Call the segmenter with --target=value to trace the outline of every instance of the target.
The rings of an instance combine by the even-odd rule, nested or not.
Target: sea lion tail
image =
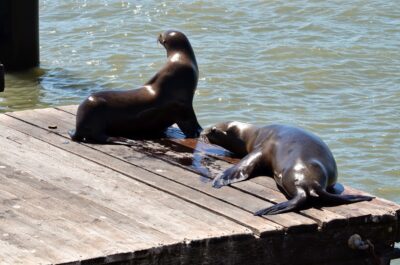
[[[338,204],[349,204],[357,202],[366,201],[370,201],[376,197],[361,195],[348,195],[334,194],[330,193],[318,185],[318,187],[313,187],[315,188],[315,192],[318,194],[321,199],[329,203]]]

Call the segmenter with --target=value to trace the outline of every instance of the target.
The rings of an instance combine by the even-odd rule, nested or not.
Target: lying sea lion
[[[282,125],[273,125],[261,127],[239,122],[226,122],[220,123],[205,131],[204,134],[212,144],[219,145],[236,154],[244,157],[238,164],[226,170],[213,180],[213,187],[219,188],[225,185],[244,180],[253,175],[255,171],[272,174],[278,186],[291,200],[257,211],[255,215],[277,214],[301,209],[312,195],[322,201],[338,204],[347,204],[356,202],[372,200],[374,197],[358,195],[340,195],[331,193],[337,180],[337,168],[335,160],[327,145],[318,136],[299,128]]]
[[[197,120],[192,103],[198,80],[199,71],[194,53],[189,41],[185,35],[179,31],[169,30],[159,35],[158,41],[164,46],[167,52],[167,63],[146,83],[141,87],[133,90],[123,91],[102,91],[94,93],[82,102],[78,108],[76,120],[76,131],[70,131],[71,138],[75,141],[82,141],[104,143],[130,144],[130,140],[124,137],[160,135],[170,126],[176,123],[186,136],[192,138],[198,137],[202,130]]]

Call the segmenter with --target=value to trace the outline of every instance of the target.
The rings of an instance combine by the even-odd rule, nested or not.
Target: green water
[[[0,112],[22,109],[78,103],[91,92],[103,89],[128,89],[138,87],[153,75],[165,61],[166,55],[164,49],[156,43],[157,35],[164,30],[172,28],[185,32],[194,47],[201,73],[194,104],[200,123],[205,127],[222,120],[237,120],[260,124],[283,123],[296,125],[311,130],[327,142],[337,159],[340,182],[400,203],[400,13],[397,1],[239,1],[142,1],[82,1],[40,0],[41,69],[18,75],[6,75],[6,93],[0,93]]]

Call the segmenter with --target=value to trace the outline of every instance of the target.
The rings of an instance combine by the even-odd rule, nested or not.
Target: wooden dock
[[[83,144],[72,142],[66,132],[74,127],[76,106],[14,112],[0,115],[0,264],[247,264],[375,264],[392,250],[394,242],[400,241],[399,222],[400,206],[392,202],[379,198],[372,201],[334,207],[312,208],[300,212],[260,217],[252,216],[258,209],[286,200],[270,177],[259,177],[219,189],[212,188],[208,178],[199,176],[198,171],[205,171],[214,176],[238,161],[227,156],[222,149],[191,139],[183,139],[177,128],[169,131],[170,138],[152,141],[142,140],[132,147],[109,145]],[[354,250],[349,247],[348,240],[353,234],[359,234],[364,241],[369,240],[371,246],[366,250]],[[343,192],[362,193],[346,186]]]

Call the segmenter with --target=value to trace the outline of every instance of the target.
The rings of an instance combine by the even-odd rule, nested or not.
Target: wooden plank
[[[310,218],[316,221],[322,229],[328,229],[340,227],[347,225],[348,221],[346,217],[333,212],[321,209],[309,208],[300,212]],[[268,200],[277,203],[287,201],[287,198],[279,191],[274,190],[258,184],[252,181],[246,181],[242,182],[236,183],[232,185],[261,198],[268,198]]]
[[[63,106],[58,106],[54,108],[60,110],[61,110],[68,113],[75,115],[76,115],[77,111],[79,105],[67,105]]]
[[[388,200],[379,197],[375,197],[375,199],[368,203],[374,206],[376,208],[384,209],[385,211],[389,211],[393,213],[396,213],[399,217],[400,209],[400,205]],[[373,195],[363,191],[357,190],[351,187],[348,186],[344,188],[343,194],[358,194],[360,195],[375,196]]]
[[[339,227],[343,225],[347,222],[353,223],[376,222],[392,222],[399,218],[399,212],[400,206],[392,202],[379,198],[377,198],[370,202],[361,202],[362,208],[360,211],[359,203],[355,204],[335,206],[336,207],[324,207],[317,210],[312,208],[301,211],[301,213],[317,221],[322,228],[322,229],[336,226]],[[272,177],[262,176],[250,180],[243,184],[245,192],[259,196],[263,194],[268,201],[279,203],[286,200],[276,185]],[[185,139],[169,139],[186,147],[195,149],[199,148],[204,149],[210,148],[207,144],[197,145],[192,142]],[[240,160],[238,159],[221,156],[217,158],[225,162],[219,162],[219,168],[226,168],[229,166],[222,166],[226,162],[235,164]],[[343,194],[362,194],[372,196],[371,194],[356,190],[350,187],[343,187]],[[248,184],[252,182],[265,186],[266,190],[259,189],[256,185]],[[241,184],[236,184],[232,185],[244,190],[240,186]],[[220,154],[224,155],[224,150],[217,150]],[[213,145],[211,148],[216,148]]]
[[[222,213],[230,218],[239,222],[244,225],[251,224],[251,228],[254,229],[255,233],[262,233],[275,232],[281,229],[282,227],[273,223],[262,220],[262,218],[255,217],[237,208],[208,196],[204,196],[204,194],[190,188],[190,192],[182,192],[182,189],[187,190],[187,188],[170,181],[165,180],[157,175],[151,174],[147,171],[142,171],[140,174],[141,178],[145,179],[148,184],[164,188],[168,191],[173,191],[186,199],[196,203],[201,206],[206,205],[213,211]],[[50,139],[53,144],[57,144],[64,148],[68,147],[70,151],[80,155],[84,154],[88,157],[93,157],[98,160],[98,163],[107,164],[123,172],[130,172],[132,168],[132,164],[125,163],[120,160],[111,159],[109,156],[91,149],[75,143],[67,144],[63,144],[65,141],[54,135],[45,133],[44,131],[13,119],[6,117],[0,117],[0,119],[5,120],[4,124],[12,125],[12,124],[19,128],[17,125],[21,126],[22,131],[30,129],[31,134],[35,133],[36,137]],[[166,169],[159,169],[163,167],[158,167],[154,171],[166,171]],[[130,151],[132,149],[126,148]],[[203,183],[199,183],[200,186]]]
[[[70,257],[84,257],[91,254],[98,255],[103,254],[91,246],[105,241],[99,241],[98,236],[89,233],[84,234],[74,232],[78,229],[74,229],[73,223],[67,221],[63,221],[55,216],[47,215],[48,209],[44,209],[28,202],[25,200],[20,200],[18,203],[11,206],[1,206],[0,211],[5,213],[0,225],[0,233],[7,236],[2,238],[7,244],[13,248],[19,248],[21,252],[29,252],[29,255],[41,259],[41,263],[50,263],[55,261],[59,262],[68,261]],[[78,240],[87,240],[89,234],[93,240],[93,244],[87,245]],[[40,213],[46,210],[46,220]],[[85,253],[78,253],[78,249],[85,249]],[[4,205],[3,196],[2,195],[0,199]],[[80,225],[74,224],[81,231]],[[61,246],[64,251],[58,251]],[[16,186],[9,186],[15,190]]]
[[[178,239],[187,238],[186,231],[194,234],[201,231],[210,235],[214,232],[221,234],[224,230],[228,234],[237,229],[242,232],[247,230],[221,217],[220,220],[221,226],[204,227],[215,221],[215,215],[175,197],[143,184],[95,163],[63,151],[38,140],[30,138],[18,132],[14,132],[1,127],[2,132],[15,141],[25,143],[12,151],[2,152],[3,161],[15,164],[21,169],[39,176],[43,180],[50,181],[55,185],[73,193],[78,193],[80,197],[92,200],[99,204],[111,205],[114,211],[120,208],[120,213],[129,214],[137,221],[145,217],[143,224],[159,226],[159,230],[168,233],[168,229],[172,229],[169,235]],[[161,221],[152,223],[149,219],[153,218],[154,211],[157,211],[157,217]],[[3,145],[8,149],[13,146],[13,142],[3,140]],[[169,224],[165,228],[163,219],[168,220],[171,217],[174,221],[173,225]],[[133,205],[142,205],[141,210],[131,206]],[[138,174],[135,170],[129,169],[134,175]],[[68,176],[63,176],[63,172],[68,172]],[[34,150],[45,150],[45,152],[40,152]],[[221,229],[225,226],[230,229]],[[180,205],[178,210],[175,205]],[[24,149],[24,154],[20,149]],[[160,210],[165,208],[165,212]],[[185,227],[180,226],[185,223]],[[176,234],[179,230],[181,234]]]
[[[347,217],[349,223],[353,224],[373,222],[377,222],[378,219],[386,220],[391,222],[396,221],[397,218],[396,213],[393,209],[394,205],[390,205],[382,202],[382,205],[378,207],[376,206],[375,201],[382,201],[378,198],[373,200],[372,202],[361,202],[353,204],[335,206],[333,207],[327,207],[329,206],[322,207],[323,210],[335,213]],[[260,185],[279,191],[275,184],[275,182],[272,178],[266,177],[258,177],[253,179],[253,181]],[[344,192],[344,194],[361,194],[361,192],[351,188],[347,187]],[[400,209],[399,205],[397,209]]]
[[[337,206],[335,207],[324,207],[319,209],[313,208],[301,211],[302,214],[314,220],[320,225],[322,229],[333,227],[339,227],[349,222],[354,224],[368,222],[392,222],[399,218],[400,206],[392,202],[379,198],[377,198],[371,202],[363,202],[355,204]],[[232,185],[245,192],[252,194],[261,198],[266,198],[268,201],[277,203],[287,200],[277,188],[273,179],[266,177],[264,178],[258,178],[238,184]],[[198,152],[202,152],[208,149],[212,148],[222,155],[226,155],[223,149],[218,147],[205,144],[192,139],[183,139],[184,135],[176,132],[175,130],[172,135],[178,139],[169,139],[167,140],[178,144],[190,149],[195,149],[194,153]],[[222,162],[214,160],[206,170],[208,174],[213,175],[230,166],[223,162],[235,163],[239,160],[225,157],[220,157]],[[59,109],[71,114],[76,114],[76,106],[68,106],[64,107],[59,107]],[[345,187],[343,194],[361,194],[362,192],[349,187]],[[264,190],[250,182],[254,182],[267,188]],[[173,158],[168,160],[173,160]]]
[[[349,222],[352,223],[377,222],[379,220],[385,222],[392,222],[398,219],[400,206],[386,200],[379,198],[377,198],[371,202],[361,202],[362,206],[360,210],[360,203],[347,205],[343,205],[332,207],[312,208],[301,211],[302,214],[314,220],[320,225],[322,229],[334,227],[339,227]],[[245,184],[240,183],[232,185],[241,190],[262,198],[263,197],[272,202],[277,203],[285,201],[286,199],[276,185],[276,184],[272,177],[265,176],[261,176],[245,182]],[[217,162],[213,161],[213,164],[219,164],[217,168],[224,169],[229,167],[228,163],[237,163],[240,159],[221,157],[216,157],[223,161]],[[182,139],[171,140],[190,148],[198,148],[199,144],[195,145],[190,141]],[[366,194],[350,187],[344,187],[344,191],[343,194]],[[217,170],[208,170],[212,174],[219,171]],[[263,186],[264,190],[256,185],[252,184],[255,183]],[[202,149],[211,148],[202,146]],[[218,149],[218,152],[222,153],[224,152]]]
[[[107,155],[98,152],[90,148],[75,143],[65,144],[65,140],[53,134],[48,134],[39,128],[33,127],[23,122],[4,116],[0,116],[1,123],[10,125],[10,124],[23,130],[30,130],[30,133],[34,133],[38,137],[44,137],[50,139],[54,145],[55,144],[70,148],[73,152],[79,155],[85,155],[99,159],[100,163],[106,165],[119,168],[119,174],[130,174],[127,176],[134,178],[144,178],[150,186],[159,187],[159,186],[164,188],[166,192],[172,192],[182,194],[181,196],[184,200],[193,202],[202,207],[206,204],[213,212],[217,212],[231,219],[244,224],[244,225],[251,224],[251,228],[258,233],[271,232],[273,233],[280,230],[282,227],[266,221],[261,218],[255,217],[250,214],[228,204],[226,204],[202,193],[197,191],[167,180],[159,176],[126,163],[119,160],[113,159]],[[34,141],[25,135],[26,138],[19,139],[19,141]],[[76,163],[80,164],[79,159]],[[22,134],[17,137],[21,138]]]
[[[334,226],[338,227],[347,223],[348,221],[346,217],[323,209],[319,210],[312,208],[301,212],[303,215],[314,220],[323,228],[332,227]],[[232,185],[242,191],[256,196],[261,199],[276,203],[282,202],[287,199],[282,195],[280,191],[275,191],[269,187],[263,189],[252,181],[244,182]],[[208,163],[207,168],[208,174],[215,176],[225,169],[231,166],[227,163],[225,161],[217,160],[211,158],[212,162]],[[219,148],[199,143],[195,140],[191,139],[184,140],[180,139],[175,140],[170,138],[170,140],[180,144],[186,143],[187,148],[194,147],[199,149],[196,150],[207,151],[206,148]],[[74,106],[69,106],[61,109],[69,113],[74,113]],[[64,120],[68,125],[73,126],[74,121]],[[257,208],[267,207],[273,204],[266,204]],[[168,150],[168,154],[171,154],[172,150]],[[168,146],[172,149],[173,149],[173,146]],[[190,142],[189,146],[186,142]],[[276,187],[275,183],[272,184]],[[200,159],[206,159],[201,157]]]
[[[180,163],[174,163],[174,165],[182,166],[182,161],[188,160],[188,164],[192,163],[191,153],[184,152],[187,150],[181,150],[177,153],[172,150],[175,146],[167,145],[166,147],[155,141],[141,141],[140,144],[134,148],[145,149],[140,151],[151,150],[150,155],[155,149],[157,154],[155,157],[160,158],[165,158],[165,161],[172,162],[171,157]],[[265,218],[272,220],[280,224],[291,223],[288,228],[294,231],[305,229],[314,229],[314,222],[299,215],[295,216],[291,213],[278,216],[269,216]],[[252,198],[246,195],[237,196],[235,193],[233,196],[218,197],[224,200],[227,198],[232,202],[241,207],[254,212],[261,208],[273,204],[266,202],[256,201],[252,203],[245,199]],[[211,174],[215,174],[221,171],[220,165],[218,165],[218,161],[213,161],[213,164],[210,164],[208,168]],[[70,117],[64,118],[67,116],[63,115],[52,121],[61,120],[73,127],[74,119],[71,121]],[[124,157],[124,153],[119,153],[115,150],[108,150],[107,153],[115,155],[118,157]],[[137,163],[132,157],[126,159],[132,163]],[[151,167],[153,163],[147,163],[144,167]],[[181,181],[187,181],[188,178],[184,177]],[[144,142],[147,148],[140,146]],[[189,141],[197,142],[196,140],[190,139]],[[179,175],[185,174],[182,170]],[[216,194],[221,195],[221,194],[218,190]],[[183,166],[186,170],[189,167]],[[55,113],[56,115],[60,115],[59,113]],[[161,142],[165,142],[163,139]],[[189,182],[187,185],[191,185]],[[171,167],[172,170],[175,170]],[[178,175],[176,174],[171,176]],[[255,207],[250,208],[251,206]]]
[[[163,232],[136,222],[135,220],[101,205],[97,204],[70,191],[59,187],[48,182],[42,177],[36,177],[28,173],[15,170],[6,165],[6,173],[3,165],[0,175],[3,182],[0,185],[2,191],[17,196],[12,202],[21,206],[21,202],[28,205],[25,207],[18,207],[19,211],[28,211],[28,219],[44,221],[48,218],[56,218],[56,221],[73,222],[75,227],[78,222],[84,230],[79,231],[79,227],[74,228],[76,233],[80,233],[73,237],[82,240],[88,233],[93,237],[100,237],[95,240],[104,241],[110,244],[117,244],[122,240],[127,241],[123,244],[134,244],[138,247],[150,247],[152,246],[139,241],[133,241],[125,236],[128,233],[137,233],[139,231],[149,238],[149,242],[168,243],[175,242],[172,238]]]
[[[10,186],[15,188],[7,191],[22,197],[30,187],[30,196],[36,195],[34,202],[40,205],[44,209],[51,212],[51,205],[71,205],[64,213],[75,212],[78,219],[79,207],[83,207],[84,211],[93,212],[93,207],[100,207],[101,211],[93,213],[94,215],[87,220],[89,237],[88,242],[109,254],[116,252],[106,250],[93,243],[90,239],[100,240],[94,236],[104,234],[109,240],[107,245],[118,247],[118,251],[128,251],[127,246],[131,250],[138,246],[129,245],[129,237],[135,240],[154,243],[153,247],[159,244],[169,244],[181,241],[240,235],[250,235],[248,230],[222,217],[204,210],[194,205],[124,177],[119,178],[117,173],[70,154],[65,155],[59,150],[40,141],[28,137],[22,133],[14,132],[6,127],[2,127],[0,156],[6,164],[14,164],[25,171],[30,171],[32,176],[40,176],[33,182],[30,177],[15,180],[15,185],[9,185],[11,180],[2,186],[2,190]],[[157,237],[149,240],[151,234],[157,235],[154,230],[161,231],[168,235],[164,241]],[[105,221],[118,219],[118,223],[111,226],[119,228],[110,231],[110,227],[102,225]],[[74,226],[64,222],[71,231],[75,227],[82,229],[82,223],[77,222]],[[25,212],[25,215],[32,217],[35,211]],[[129,221],[125,216],[126,222],[122,220],[121,215],[130,216]],[[40,188],[42,184],[44,194],[40,195]],[[29,182],[23,185],[18,185],[21,181]],[[43,195],[49,202],[42,202]],[[30,209],[27,205],[18,209]],[[45,155],[36,150],[45,150]],[[141,205],[140,210],[133,206]],[[76,247],[80,251],[86,248]],[[93,230],[95,226],[99,226],[97,230]],[[98,216],[105,216],[104,220]],[[52,231],[50,226],[46,230]],[[82,235],[75,238],[82,239]],[[66,171],[69,176],[65,178]],[[15,178],[15,172],[11,175]],[[63,227],[60,223],[57,227]],[[157,215],[153,214],[156,209]],[[92,203],[92,207],[87,206]],[[73,209],[75,204],[77,209]],[[59,244],[49,244],[54,246]]]
[[[62,242],[55,242],[55,244],[51,244],[52,246],[56,246],[63,249],[62,253],[66,252],[68,246],[66,246],[64,242],[65,238],[62,233],[61,234],[58,228],[58,232],[56,228],[57,233],[55,234],[51,233],[47,236],[51,236],[52,239],[57,240]],[[127,248],[123,248],[123,246],[118,246],[118,242],[121,242],[121,240],[117,240],[112,242],[108,245],[113,247],[117,250],[125,252],[123,251]],[[91,245],[98,247],[99,243],[99,239],[97,238],[92,238],[94,233],[90,233],[91,240],[94,241]],[[84,249],[84,250],[83,254],[88,255],[88,246],[84,246],[79,248],[75,244],[76,250],[80,250]],[[84,233],[83,236],[77,236],[77,240],[81,241],[86,239]],[[54,231],[54,229],[52,229],[46,228],[41,226],[40,229],[44,231]],[[57,227],[63,227],[64,230],[65,228],[65,223],[63,222]],[[129,234],[127,235],[132,234],[138,236],[136,235],[138,234],[133,231],[131,231],[126,233]],[[105,233],[106,233],[110,230],[108,229],[102,228]],[[38,235],[38,231],[33,231],[36,237]],[[46,220],[46,222],[42,222],[43,224],[47,224],[47,223],[52,220]],[[89,222],[90,227],[94,226],[93,222]],[[70,208],[66,210],[65,210],[68,214],[71,210]],[[48,194],[52,199],[54,194]],[[16,223],[12,221],[11,225],[16,225]],[[30,215],[29,214],[30,219],[27,220],[32,220],[32,216]],[[54,204],[56,205],[60,205],[59,203],[55,202]],[[20,208],[24,208],[24,205],[20,205]],[[32,201],[32,200],[28,198],[24,198],[27,200]],[[46,213],[46,217],[49,216],[47,211]],[[37,244],[36,246],[35,243],[33,247],[37,248]],[[47,186],[45,190],[50,190]],[[18,224],[19,228],[22,225]],[[23,233],[26,234],[32,234],[32,233]],[[95,223],[100,222],[101,222],[101,220],[100,220]],[[115,240],[115,235],[113,238]],[[76,228],[77,224],[75,224]],[[133,228],[131,229],[135,229],[137,228]],[[82,257],[82,253],[80,253],[81,255]],[[96,255],[92,256],[96,257]],[[58,192],[58,189],[57,191],[54,192]],[[112,251],[109,252],[113,253]],[[45,208],[44,205],[43,208]],[[49,246],[49,244],[46,245]],[[86,211],[86,206],[85,209]],[[127,240],[129,239],[128,237]]]
[[[79,200],[83,198],[103,207],[114,204],[114,200],[103,200],[107,195],[116,194],[118,201],[126,198],[124,194],[133,194],[144,182],[155,190],[190,203],[215,212],[218,218],[226,215],[232,219],[237,215],[231,215],[225,207],[248,215],[250,224],[253,220],[259,220],[265,223],[274,224],[265,219],[253,217],[246,208],[239,210],[244,205],[229,197],[253,190],[248,196],[253,197],[253,194],[266,195],[263,185],[255,182],[246,182],[245,187],[224,188],[219,190],[212,189],[209,184],[202,183],[199,176],[193,173],[185,175],[187,182],[182,179],[177,179],[172,175],[180,173],[171,169],[175,167],[168,163],[151,161],[148,155],[132,152],[132,149],[121,146],[108,146],[84,145],[70,142],[67,137],[62,138],[43,125],[52,121],[64,123],[59,117],[53,120],[40,111],[42,125],[36,127],[9,117],[0,117],[0,124],[7,122],[7,127],[0,125],[1,136],[0,137],[0,157],[6,157],[5,162],[19,163],[18,168],[30,156],[22,152],[35,152],[40,153],[28,163],[28,169],[35,165],[43,168],[34,170],[28,174],[37,180],[9,179],[5,186],[0,186],[1,199],[11,200],[23,196],[22,192],[32,185],[37,205],[41,205],[40,194],[45,194],[45,190],[57,188],[52,193],[60,192],[64,190],[76,195]],[[292,264],[295,255],[297,264],[310,264],[314,262],[325,264],[333,258],[333,254],[347,260],[356,256],[346,245],[347,239],[352,233],[357,232],[370,239],[389,243],[393,242],[393,232],[396,228],[380,222],[359,226],[348,225],[340,229],[332,229],[327,232],[287,234],[283,237],[265,236],[258,238],[240,236],[248,233],[235,234],[241,238],[229,235],[228,238],[192,241],[190,248],[177,244],[146,251],[121,253],[117,255],[109,254],[105,257],[98,257],[89,261],[97,264],[115,261],[130,261],[134,264],[176,264],[192,264],[201,260],[208,264],[245,264]],[[84,179],[64,179],[59,177],[66,174],[60,169],[46,177],[53,180],[42,179],[43,174],[54,170],[55,165],[62,163]],[[118,182],[122,186],[112,192],[110,188],[116,182],[109,181],[110,176],[113,180],[125,177],[125,182]],[[224,194],[220,201],[217,196],[209,195],[204,187],[210,188],[214,192]],[[16,153],[22,154],[18,159],[14,152],[1,152],[3,147],[7,149],[18,147]],[[6,188],[21,182],[23,186],[14,191]],[[69,197],[56,197],[51,202],[67,201]],[[309,251],[299,248],[299,244],[307,244]],[[38,125],[36,116],[26,118]],[[40,154],[43,148],[50,158]],[[44,190],[40,189],[40,183],[45,181]],[[138,179],[138,184],[131,184],[132,179]],[[31,139],[29,133],[42,140]],[[65,136],[65,127],[58,133]],[[211,226],[214,219],[204,222]],[[9,128],[16,128],[23,133],[16,132]],[[193,188],[194,179],[199,187]],[[200,218],[198,214],[193,214],[194,219]],[[170,204],[161,207],[173,208]],[[277,199],[283,198],[276,192]],[[187,172],[185,166],[179,169]],[[210,207],[209,200],[215,200]],[[11,153],[13,158],[6,158]],[[267,203],[260,198],[260,203]],[[31,216],[36,211],[28,212]],[[133,185],[132,190],[126,186]],[[1,193],[2,188],[8,192]],[[185,158],[186,153],[181,157],[176,158]],[[108,165],[99,167],[102,163]],[[160,185],[159,180],[165,180]],[[45,164],[44,159],[51,165]],[[120,214],[127,214],[118,210]],[[108,155],[109,150],[113,156]],[[7,130],[6,136],[2,135]],[[132,164],[138,163],[139,167]],[[123,195],[118,194],[122,190]],[[270,232],[278,228],[274,227]],[[117,206],[120,210],[122,205]],[[394,205],[391,209],[396,210]],[[151,163],[152,167],[147,168]],[[90,209],[89,214],[94,210]],[[190,198],[194,194],[195,198]],[[315,251],[318,255],[314,256]]]
[[[199,176],[184,169],[173,166],[169,163],[154,163],[154,159],[152,159],[142,152],[135,152],[131,149],[124,146],[102,145],[93,145],[85,144],[85,146],[89,146],[106,154],[110,154],[119,160],[123,160],[131,164],[156,172],[160,175],[171,180],[177,181],[186,186],[192,188],[239,207],[249,212],[254,212],[258,209],[272,204],[266,201],[244,193],[230,187],[219,190],[214,189],[209,185],[205,185],[199,180]],[[74,122],[74,116],[70,115],[65,115],[65,113],[52,109],[37,110],[22,112],[10,113],[9,115],[23,120],[27,122],[32,121],[38,126],[45,129],[51,124],[57,124],[58,128],[52,131],[69,139],[66,132]],[[283,226],[292,232],[296,231],[315,230],[317,225],[313,220],[294,213],[288,213],[279,215],[264,217],[266,219],[274,222]],[[153,146],[160,144],[149,141],[144,141],[148,145],[144,148],[163,150],[161,146]],[[62,148],[69,148],[74,145],[58,145]],[[50,141],[43,138],[43,133],[34,136],[39,137],[46,141]],[[164,147],[164,151],[169,152],[168,148]],[[146,181],[144,178],[140,181]],[[6,123],[11,124],[11,121]]]
[[[12,228],[17,227],[17,223],[22,223],[15,217],[19,217],[13,211],[21,206],[18,204],[19,198],[0,189],[0,259],[0,263],[9,264],[28,264],[27,256],[31,257],[31,262],[42,263],[49,260],[40,253],[36,253],[36,245],[41,244],[37,238],[37,233],[31,233],[36,236],[26,236],[27,230],[24,224],[20,225],[17,230]],[[9,223],[9,216],[13,216],[16,222]],[[25,237],[23,240],[19,240],[20,236]],[[35,246],[32,246],[32,241],[35,241]],[[28,246],[30,247],[21,248],[21,246]],[[31,229],[30,225],[28,229]],[[59,254],[63,256],[63,253]]]
[[[0,262],[3,264],[43,264],[45,263],[43,259],[32,255],[32,250],[26,250],[28,249],[23,250],[20,248],[14,245],[9,243],[5,240],[3,240],[4,237],[8,237],[10,235],[4,236],[4,233],[0,240]]]

